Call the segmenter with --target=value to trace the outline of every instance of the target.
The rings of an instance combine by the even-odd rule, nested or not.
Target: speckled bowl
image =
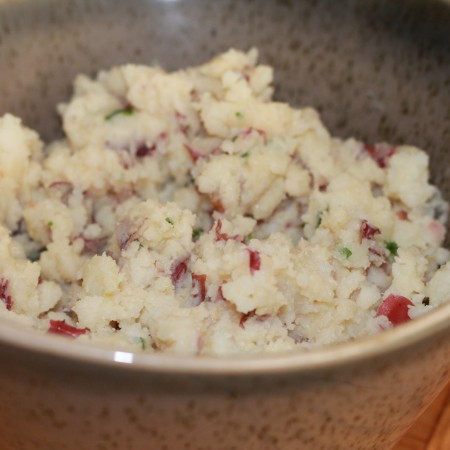
[[[92,347],[53,336],[37,335],[12,323],[0,324],[0,446],[2,450],[223,449],[388,450],[450,378],[450,303],[429,315],[371,338],[307,353],[255,358],[201,359],[127,353]],[[55,136],[59,127],[53,106],[68,95],[70,81],[78,72],[90,72],[122,62],[158,62],[169,69],[199,62],[231,46],[241,48],[260,47],[262,60],[276,66],[277,97],[298,105],[315,105],[322,113],[326,124],[338,135],[354,135],[364,140],[414,143],[430,151],[434,180],[450,199],[450,165],[447,150],[450,139],[450,7],[447,2],[410,0],[340,0],[267,1],[149,0],[0,0],[0,113],[8,111],[24,117],[26,124],[38,129],[46,140]]]

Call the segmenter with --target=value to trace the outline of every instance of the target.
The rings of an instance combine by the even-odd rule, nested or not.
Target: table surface
[[[392,450],[450,450],[450,383],[433,403],[421,416],[400,441]]]

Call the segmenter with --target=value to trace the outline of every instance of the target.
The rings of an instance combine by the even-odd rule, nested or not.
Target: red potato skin
[[[72,338],[76,338],[80,336],[89,332],[89,328],[82,328],[82,329],[74,327],[68,324],[63,320],[50,320],[50,326],[48,330],[49,333],[57,334],[65,336]]]
[[[410,317],[408,313],[409,307],[414,305],[408,298],[398,295],[391,294],[385,298],[379,307],[377,311],[377,316],[385,315],[394,326],[409,321]]]

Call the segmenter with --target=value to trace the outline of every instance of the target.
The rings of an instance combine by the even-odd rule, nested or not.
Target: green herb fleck
[[[316,227],[317,228],[319,228],[322,222],[322,219],[323,211],[321,211],[317,214]]]
[[[197,240],[204,231],[204,229],[202,228],[195,228],[192,233],[192,238],[193,240]]]
[[[303,229],[305,228],[306,224],[305,222],[304,222],[300,224],[300,228]]]
[[[252,231],[251,233],[247,235],[247,242],[252,241],[250,240],[254,239],[254,234]]]
[[[322,223],[322,219],[323,215],[325,212],[329,212],[329,206],[325,206],[327,207],[323,210],[319,211],[317,215],[316,228],[318,228]]]
[[[133,242],[136,242],[139,246],[139,248],[143,248],[145,246],[138,240],[140,239],[134,239]]]
[[[105,120],[108,121],[110,120],[114,117],[118,115],[122,115],[129,116],[133,115],[134,111],[133,107],[131,106],[127,106],[127,107],[120,109],[115,110],[105,116]]]
[[[167,223],[168,223],[173,226],[174,224],[173,218],[172,220],[170,217],[166,217],[165,219]]]
[[[235,143],[238,138],[238,135],[237,135],[233,137],[231,141],[234,143],[234,141]]]
[[[243,113],[238,111],[235,113],[235,114],[238,119],[243,119],[244,117]]]
[[[344,247],[339,250],[341,254],[345,259],[349,259],[352,255],[352,251],[348,248],[346,247]]]
[[[397,243],[393,241],[386,241],[385,244],[386,248],[390,253],[393,256],[398,256],[398,248],[399,248]]]
[[[249,156],[249,152],[248,151],[246,152],[241,154],[240,156],[243,158],[247,158]]]
[[[141,337],[140,336],[139,340],[142,350],[145,350],[146,348],[146,341]]]
[[[54,224],[53,221],[48,221],[47,226],[50,228],[52,228]]]

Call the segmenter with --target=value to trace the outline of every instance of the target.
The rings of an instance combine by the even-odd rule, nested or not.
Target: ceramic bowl
[[[425,316],[374,337],[310,352],[266,357],[214,359],[135,354],[86,345],[53,336],[39,335],[8,322],[0,324],[0,446],[2,450],[123,450],[224,449],[388,450],[450,379],[450,303]],[[123,62],[159,63],[170,69],[200,62],[229,47],[261,49],[261,60],[276,67],[277,98],[298,105],[313,105],[321,111],[323,119],[336,135],[353,135],[362,140],[417,144],[431,154],[433,179],[450,199],[450,168],[448,150],[450,138],[450,59],[448,55],[450,8],[447,2],[410,0],[385,1],[321,0],[248,1],[168,0],[7,0],[0,1],[0,111],[18,114],[46,140],[57,136],[59,127],[53,105],[69,96],[70,82],[78,72],[89,73]]]

